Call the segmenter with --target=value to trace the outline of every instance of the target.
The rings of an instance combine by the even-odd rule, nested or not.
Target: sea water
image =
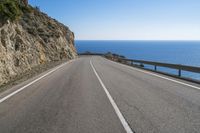
[[[196,66],[200,67],[200,41],[75,41],[75,43],[78,53],[82,53],[88,51],[92,52],[101,53],[112,52],[118,54],[123,55],[127,58],[141,60],[154,61],[166,63],[180,64],[185,65]],[[200,79],[200,74],[199,74],[188,72],[183,71],[183,76],[198,79]],[[177,70],[158,67],[158,70],[172,73],[173,74],[177,74]],[[153,68],[153,66],[150,66],[146,65],[145,67],[154,69]]]

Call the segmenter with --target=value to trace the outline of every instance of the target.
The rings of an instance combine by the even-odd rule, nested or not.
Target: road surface
[[[98,56],[90,56],[86,57],[82,57],[63,65],[56,69],[50,70],[36,77],[18,85],[0,94],[0,133],[132,133],[196,133],[200,133],[200,86],[196,84],[149,72],[134,68],[110,61]]]

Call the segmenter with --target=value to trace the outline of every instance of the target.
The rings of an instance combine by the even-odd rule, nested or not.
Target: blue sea
[[[182,64],[182,65],[199,66],[200,68],[200,41],[76,41],[76,47],[79,53],[82,53],[86,51],[101,53],[111,52],[123,55],[127,58],[134,59],[142,60],[155,61],[167,63]],[[183,76],[198,79],[200,79],[200,74],[193,73],[189,72],[183,72]],[[173,74],[177,74],[177,70],[169,69],[160,67],[158,70],[163,71],[169,72]],[[154,68],[151,66],[144,66],[148,68]]]

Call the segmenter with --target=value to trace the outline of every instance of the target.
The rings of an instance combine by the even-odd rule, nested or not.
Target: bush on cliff
[[[8,20],[14,21],[15,20],[19,19],[22,15],[24,13],[29,13],[33,10],[30,6],[20,3],[20,1],[18,0],[0,0],[0,22],[4,22]]]
[[[17,19],[21,16],[22,12],[20,8],[19,2],[16,0],[1,0],[0,3],[0,17],[1,21],[4,21],[9,20],[13,21]]]

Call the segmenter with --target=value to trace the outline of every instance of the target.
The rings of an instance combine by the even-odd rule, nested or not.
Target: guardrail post
[[[179,69],[178,72],[178,76],[181,77],[181,69]]]
[[[143,63],[140,63],[140,67],[144,67]]]
[[[157,71],[157,66],[155,64],[154,70]]]

